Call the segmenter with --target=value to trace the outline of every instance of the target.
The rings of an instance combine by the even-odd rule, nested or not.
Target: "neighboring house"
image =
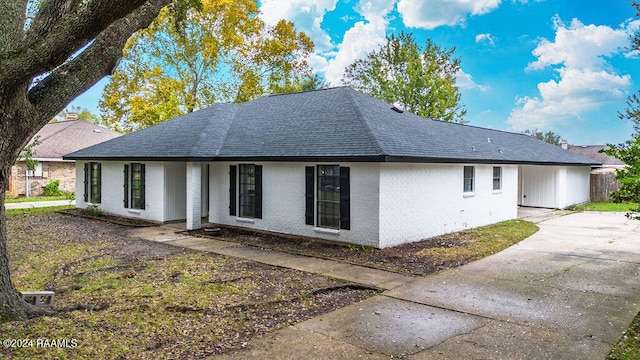
[[[570,145],[564,140],[561,147],[572,152],[592,159],[597,163],[591,167],[595,170],[608,171],[615,172],[615,169],[620,169],[626,166],[624,163],[615,157],[599,152],[608,147],[605,145],[584,145],[580,146]]]
[[[618,159],[600,152],[603,149],[608,147],[605,145],[587,145],[579,146],[569,145],[564,140],[561,147],[572,152],[592,159],[600,164],[592,165],[591,180],[591,194],[590,196],[592,201],[605,202],[611,201],[610,193],[617,190],[621,186],[620,182],[615,179],[616,170],[622,168],[626,165]]]
[[[75,160],[63,160],[63,155],[90,146],[112,139],[121,135],[114,131],[80,120],[47,123],[36,135],[39,139],[39,145],[34,147],[35,153],[34,159],[40,162],[33,171],[28,172],[25,163],[20,161],[13,166],[11,171],[9,191],[11,196],[26,195],[27,175],[29,175],[29,196],[35,196],[42,195],[44,186],[51,181],[60,180],[59,190],[75,192],[76,175],[75,168]]]
[[[265,97],[242,104],[218,104],[65,156],[77,161],[77,207],[84,208],[95,203],[103,212],[161,222],[185,220],[188,229],[200,228],[202,216],[210,222],[366,245],[382,248],[415,241],[437,235],[516,218],[518,205],[558,208],[589,201],[589,174],[594,161],[525,135],[424,119],[346,87]]]

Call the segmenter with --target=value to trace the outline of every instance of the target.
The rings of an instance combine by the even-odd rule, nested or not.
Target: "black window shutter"
[[[141,209],[145,209],[146,203],[145,192],[146,194],[145,183],[145,177],[146,179],[145,172],[145,164],[141,164],[140,166],[141,178]]]
[[[340,167],[340,228],[343,229],[350,230],[350,167]]]
[[[255,196],[255,200],[254,207],[255,205],[254,213],[254,217],[261,219],[262,217],[262,165],[255,165],[255,193],[254,191]]]
[[[98,163],[97,166],[97,194],[94,195],[97,203],[101,203],[101,184],[102,180],[101,171],[101,163]]]
[[[88,202],[89,196],[89,173],[90,163],[85,163],[84,166],[84,202]]]
[[[236,187],[237,183],[236,178],[236,174],[237,166],[233,165],[230,165],[229,172],[229,215],[234,216],[236,215]]]
[[[123,185],[124,191],[124,198],[123,200],[124,204],[124,208],[129,208],[129,165],[125,163],[124,168],[124,181]]]
[[[315,172],[313,166],[306,166],[305,169],[305,224],[310,225],[314,225],[314,180]]]

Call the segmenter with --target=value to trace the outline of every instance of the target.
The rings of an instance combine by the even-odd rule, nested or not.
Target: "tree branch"
[[[52,5],[47,1],[42,11],[49,11],[53,13],[39,15],[34,26],[26,31],[20,46],[6,58],[0,59],[0,82],[5,87],[10,87],[48,71],[52,71],[55,67],[68,59],[79,49],[97,36],[113,23],[130,13],[134,12],[148,1],[142,0],[89,0],[74,7],[75,0],[68,0],[59,5]],[[57,15],[61,15],[52,21],[41,20]],[[166,0],[162,2],[165,6],[171,0]]]
[[[58,113],[66,104],[89,88],[106,75],[111,74],[118,61],[122,56],[122,50],[128,39],[135,31],[149,26],[156,17],[161,9],[172,0],[150,0],[127,16],[114,22],[105,30],[98,35],[93,43],[74,59],[60,66],[30,90],[28,96],[29,100],[35,107],[38,112],[46,115]]]
[[[0,9],[2,9],[2,16],[0,16],[0,63],[7,59],[9,50],[15,48],[21,38],[25,21],[26,11],[28,0],[0,0]]]
[[[55,28],[55,24],[59,22],[66,17],[71,14],[78,11],[78,9],[81,4],[81,0],[43,0],[40,4],[39,10],[29,27],[28,34],[37,34],[43,36],[47,33],[47,29]]]

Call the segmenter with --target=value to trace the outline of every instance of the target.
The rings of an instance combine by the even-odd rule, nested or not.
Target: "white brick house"
[[[589,201],[589,171],[593,161],[524,135],[430,120],[399,111],[391,106],[350,89],[342,87],[324,90],[267,97],[243,104],[220,104],[65,156],[77,161],[77,207],[84,208],[93,203],[105,212],[160,222],[186,220],[188,229],[198,229],[203,218],[210,222],[380,247],[393,246],[441,234],[516,218],[518,205],[560,208]]]

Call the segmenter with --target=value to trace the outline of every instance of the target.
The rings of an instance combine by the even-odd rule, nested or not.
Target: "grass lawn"
[[[363,290],[342,281],[239,259],[194,251],[129,238],[125,227],[94,220],[58,214],[52,210],[68,207],[21,209],[7,211],[8,245],[14,283],[20,291],[50,289],[56,292],[55,315],[26,321],[0,324],[2,338],[66,340],[74,348],[0,348],[0,358],[93,358],[126,359],[200,358],[238,348],[255,337],[361,300],[376,293],[371,290]],[[384,249],[355,246],[340,246],[307,238],[283,238],[258,232],[222,229],[226,240],[292,252],[301,253],[407,273],[424,275],[440,269],[454,267],[498,252],[530,236],[539,229],[534,223],[521,220],[512,220],[488,226],[445,235],[415,243]],[[640,359],[640,313],[607,360]]]
[[[4,339],[49,339],[66,341],[67,347],[48,347],[0,348],[0,358],[121,359],[198,359],[234,348],[239,348],[254,337],[353,303],[375,294],[373,290],[363,289],[343,281],[240,259],[189,250],[131,238],[126,235],[127,228],[105,222],[54,213],[48,208],[9,212],[7,217],[8,247],[13,282],[20,291],[51,289],[56,292],[54,308],[56,314],[22,322],[0,323],[0,333]]]
[[[433,261],[439,264],[444,265],[454,263],[464,263],[479,259],[499,252],[521,241],[537,232],[539,228],[534,224],[530,222],[522,220],[511,220],[495,224],[473,229],[458,233],[466,237],[464,245],[456,247],[435,247],[422,250],[417,254],[428,257]]]
[[[636,208],[639,206],[637,204],[629,203],[624,203],[602,202],[592,202],[577,206],[577,210],[595,211],[610,212],[627,212],[634,208]]]
[[[607,357],[607,360],[635,360],[640,359],[640,313],[639,313],[625,332],[622,338]]]
[[[73,196],[54,196],[52,197],[32,197],[26,198],[26,197],[11,199],[7,199],[6,198],[5,203],[12,203],[33,202],[47,201],[66,200],[73,200],[76,198]]]

